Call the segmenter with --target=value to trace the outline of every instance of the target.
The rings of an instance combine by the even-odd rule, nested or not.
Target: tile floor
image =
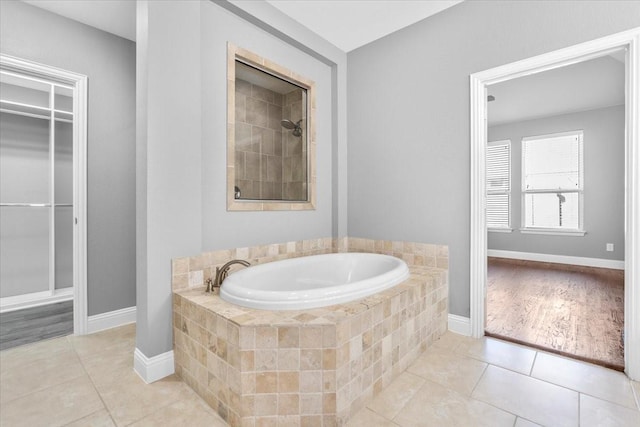
[[[0,352],[0,427],[29,426],[136,426],[226,426],[223,420],[185,384],[178,377],[172,376],[147,386],[133,370],[133,354],[135,346],[135,324],[80,337],[68,336],[10,349]]]
[[[630,381],[621,373],[493,339],[474,339],[447,333],[420,357],[369,405],[352,418],[349,427],[444,426],[511,426],[520,427],[540,425],[561,426],[640,426],[640,383]],[[87,336],[58,338],[0,352],[0,426],[214,426],[227,425],[200,398],[175,376],[147,385],[133,372],[134,324]]]

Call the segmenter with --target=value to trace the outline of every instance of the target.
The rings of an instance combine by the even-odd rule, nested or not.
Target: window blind
[[[487,228],[509,228],[510,224],[509,220],[510,204],[510,141],[500,141],[491,143],[487,148],[486,161],[486,186],[487,192],[486,205]]]
[[[583,186],[583,135],[582,131],[573,132],[553,135],[523,138],[522,143],[523,184],[524,224],[525,228],[539,228],[581,230],[582,219],[581,202]]]

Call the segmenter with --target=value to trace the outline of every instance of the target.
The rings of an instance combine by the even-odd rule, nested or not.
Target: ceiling
[[[135,41],[136,29],[136,0],[21,0],[26,3],[30,4],[88,25],[133,41]]]
[[[613,55],[562,68],[517,79],[488,87],[488,93],[496,97],[495,101],[489,103],[489,125],[491,125],[624,104],[624,54]],[[344,51],[348,52],[457,4],[462,1],[410,0],[264,0]],[[136,9],[135,0],[21,0],[28,3],[130,40],[135,41]]]
[[[270,4],[330,42],[342,50],[347,52],[428,17],[461,2],[462,0],[449,1],[429,0],[296,0],[265,0]],[[136,7],[134,0],[21,0],[28,3],[130,40],[135,41]]]
[[[405,27],[415,23],[461,2],[462,0],[453,1],[423,0],[351,0],[347,1],[325,0],[266,0],[266,1],[342,50],[348,52]]]
[[[488,87],[487,93],[496,99],[488,103],[488,125],[493,126],[508,123],[614,106],[625,104],[625,85],[624,52],[619,53],[511,80]]]

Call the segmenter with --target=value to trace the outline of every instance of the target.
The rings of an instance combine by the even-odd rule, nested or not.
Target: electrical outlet
[[[607,243],[606,246],[606,251],[612,252],[613,250],[614,252],[614,244],[612,243]]]

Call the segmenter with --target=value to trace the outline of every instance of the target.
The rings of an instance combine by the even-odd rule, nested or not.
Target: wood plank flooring
[[[73,333],[73,300],[63,302],[4,313],[0,314],[0,350],[55,337],[65,336]]]
[[[497,258],[488,258],[488,275],[486,335],[504,339],[620,370],[624,370],[624,351],[622,337],[624,317],[624,271]]]

